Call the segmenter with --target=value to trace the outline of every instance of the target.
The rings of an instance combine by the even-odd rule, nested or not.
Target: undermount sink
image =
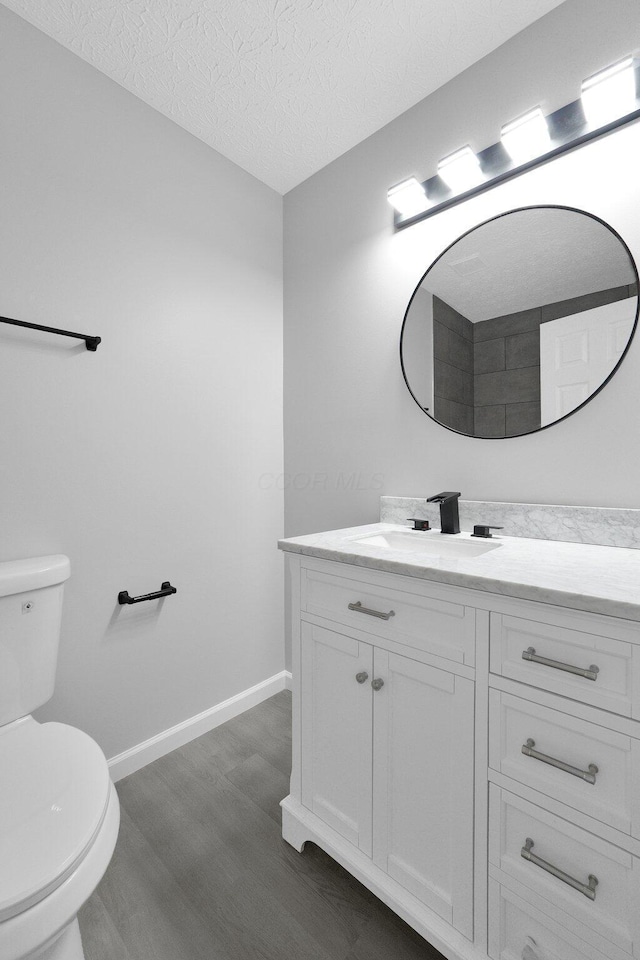
[[[437,531],[417,532],[407,531],[391,531],[354,538],[353,542],[381,548],[395,552],[413,553],[418,556],[440,557],[474,558],[500,547],[500,543],[468,539],[469,535],[462,534],[454,535],[444,535]]]

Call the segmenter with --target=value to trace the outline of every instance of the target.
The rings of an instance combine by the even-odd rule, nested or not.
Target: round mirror
[[[506,438],[534,432],[561,420],[580,408],[606,384],[625,355],[636,327],[638,311],[638,273],[630,251],[619,235],[599,218],[571,207],[537,206],[510,211],[475,227],[450,245],[427,270],[411,297],[404,319],[401,338],[401,361],[406,384],[419,406],[438,423],[464,435],[485,438]]]

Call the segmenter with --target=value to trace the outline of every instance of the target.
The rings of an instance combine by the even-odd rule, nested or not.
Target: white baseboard
[[[291,672],[285,670],[256,685],[136,745],[109,759],[108,763],[112,780],[116,782],[172,751],[246,711],[285,689],[291,689]]]

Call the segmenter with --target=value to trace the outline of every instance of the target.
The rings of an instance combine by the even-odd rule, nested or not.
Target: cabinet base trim
[[[455,930],[376,866],[370,859],[324,824],[319,818],[290,795],[281,802],[283,838],[299,852],[303,850],[305,842],[313,842],[327,853],[405,921],[448,960],[487,960],[487,953],[476,946]]]

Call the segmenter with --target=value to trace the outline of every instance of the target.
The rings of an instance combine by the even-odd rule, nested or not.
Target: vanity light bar
[[[424,188],[414,176],[392,187],[388,190],[387,199],[397,212],[404,216],[413,216],[420,213],[429,207],[429,203]]]
[[[581,86],[581,97],[545,117],[539,105],[501,128],[501,140],[476,154],[468,145],[441,159],[437,166],[438,174],[420,184],[414,177],[388,191],[389,202],[396,208],[394,222],[397,230],[421,221],[553,158],[592,140],[640,117],[640,102],[638,76],[638,61],[629,56],[586,79]],[[410,184],[417,206],[399,206],[394,192]]]
[[[550,145],[550,136],[547,121],[542,112],[541,108],[538,106],[528,112],[504,125],[501,130],[501,140],[502,144],[514,162],[518,165],[548,152]]]

